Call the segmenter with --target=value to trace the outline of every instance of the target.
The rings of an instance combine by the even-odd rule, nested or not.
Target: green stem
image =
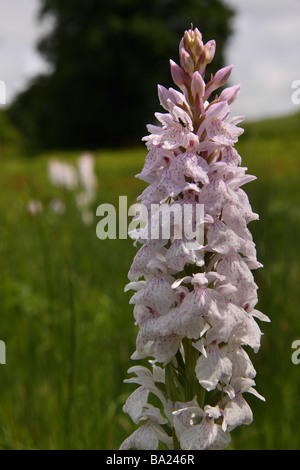
[[[166,366],[165,373],[165,380],[166,392],[167,396],[170,400],[174,402],[179,400],[178,391],[175,380],[174,374],[173,367],[171,363],[170,363]]]
[[[67,381],[67,397],[65,415],[65,447],[69,448],[71,441],[72,419],[72,413],[74,400],[75,384],[76,364],[77,342],[76,334],[77,326],[77,322],[75,305],[74,298],[74,289],[73,282],[70,271],[68,273],[69,301],[70,311],[70,334],[69,338],[70,342],[69,363],[69,371]]]
[[[205,400],[206,390],[202,387],[200,385],[198,381],[198,394],[197,392],[198,403],[200,407],[201,408],[203,409],[204,408]]]
[[[185,355],[185,401],[191,401],[196,395],[199,406],[203,408],[205,401],[205,396],[206,392],[204,388],[200,384],[197,378],[195,370],[196,364],[199,357],[199,353],[196,348],[193,347],[193,341],[187,338],[183,338],[183,343]]]
[[[173,434],[172,432],[173,442],[174,450],[181,450],[180,443],[179,443],[174,427],[173,430]]]
[[[183,343],[185,355],[185,401],[191,401],[197,393],[197,389],[199,384],[195,372],[195,368],[196,364],[199,354],[197,350],[193,347],[192,340],[187,338],[183,338]]]

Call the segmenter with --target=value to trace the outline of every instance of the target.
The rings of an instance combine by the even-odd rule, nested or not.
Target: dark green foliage
[[[38,49],[51,65],[52,72],[48,75],[38,77],[32,82],[27,90],[19,95],[11,107],[10,114],[14,121],[32,143],[45,148],[80,148],[115,147],[136,143],[147,133],[145,125],[153,119],[153,113],[159,109],[156,84],[171,86],[169,59],[178,60],[178,46],[183,33],[193,23],[203,34],[204,43],[213,38],[217,41],[217,53],[209,73],[214,72],[223,65],[223,50],[230,32],[230,21],[234,13],[219,0],[113,0],[70,0],[63,2],[56,0],[41,0],[41,18],[50,17],[54,19],[52,31],[39,42]]]
[[[0,151],[2,157],[9,155],[18,154],[20,150],[24,145],[20,134],[10,121],[7,115],[7,111],[2,109],[0,111]]]

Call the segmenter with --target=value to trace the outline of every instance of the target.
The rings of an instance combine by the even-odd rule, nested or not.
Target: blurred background
[[[6,365],[0,365],[0,449],[116,449],[135,427],[121,409],[132,388],[124,383],[135,347],[136,331],[129,301],[130,293],[124,293],[129,268],[136,251],[131,240],[99,240],[96,236],[96,206],[108,202],[118,208],[119,195],[128,195],[128,205],[133,204],[145,186],[134,177],[142,168],[147,152],[140,139],[147,133],[146,124],[153,121],[153,113],[160,110],[156,85],[172,86],[169,70],[169,58],[178,61],[178,45],[183,33],[192,23],[202,31],[205,42],[213,38],[217,41],[217,55],[208,72],[213,73],[223,65],[235,64],[229,84],[241,83],[242,91],[231,111],[245,116],[245,131],[237,146],[244,164],[258,179],[245,188],[255,211],[261,220],[250,225],[263,268],[254,273],[259,289],[259,309],[271,318],[272,324],[263,324],[262,349],[252,359],[257,372],[257,390],[268,400],[264,403],[249,395],[248,400],[254,412],[254,424],[236,429],[232,434],[232,449],[300,449],[300,366],[292,362],[292,342],[300,338],[299,306],[300,302],[300,103],[292,84],[300,78],[300,0],[243,0],[143,0],[70,0],[66,3],[55,0],[0,0],[0,35],[0,339],[6,343]]]

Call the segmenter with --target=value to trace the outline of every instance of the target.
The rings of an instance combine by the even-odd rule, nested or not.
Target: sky
[[[232,113],[244,115],[250,119],[254,119],[285,114],[300,111],[300,105],[293,104],[291,98],[293,93],[292,84],[295,80],[300,80],[300,0],[225,0],[230,5],[236,10],[236,16],[234,22],[234,33],[230,40],[226,56],[227,62],[234,65],[231,80],[232,84],[241,83],[241,92],[237,100],[232,106]]]
[[[47,66],[42,58],[37,52],[35,48],[36,42],[43,32],[43,26],[39,25],[37,19],[37,13],[39,5],[39,0],[0,0],[0,80],[4,81],[6,85],[6,101],[9,103],[15,94],[19,91],[25,88],[28,79],[47,69]]]
[[[300,80],[300,0],[223,0],[235,8],[236,14],[233,26],[234,33],[231,38],[226,51],[226,63],[234,65],[233,72],[229,84],[241,84],[241,92],[237,100],[232,106],[232,113],[240,115],[244,115],[248,120],[291,113],[300,110],[300,105],[293,104],[291,97],[293,92],[292,83],[296,80]],[[50,25],[37,23],[37,14],[40,0],[0,0],[0,80],[4,81],[6,86],[6,100],[8,104],[16,93],[25,88],[29,79],[39,73],[47,70],[47,65],[36,50],[35,46],[37,41],[45,32]],[[200,30],[202,25],[197,25]],[[203,38],[208,40],[213,38]]]

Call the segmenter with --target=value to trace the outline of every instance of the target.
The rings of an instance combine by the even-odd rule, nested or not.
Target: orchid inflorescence
[[[48,175],[50,181],[54,186],[64,188],[72,192],[74,192],[76,204],[81,213],[83,222],[88,225],[89,225],[93,222],[94,216],[91,208],[95,201],[97,194],[98,181],[95,169],[95,156],[85,151],[77,160],[77,166],[55,159],[51,159],[48,164]],[[59,199],[56,199],[52,201],[51,207],[54,212],[59,213],[64,213],[64,202]]]
[[[247,224],[259,217],[253,212],[247,196],[240,187],[256,178],[246,174],[247,168],[241,166],[241,158],[234,146],[244,129],[236,126],[243,118],[230,116],[229,106],[236,98],[240,89],[239,85],[226,88],[212,98],[214,92],[226,84],[233,66],[223,67],[205,83],[206,66],[214,59],[216,44],[213,40],[204,44],[199,29],[191,27],[184,35],[179,46],[180,66],[170,60],[172,78],[181,91],[158,85],[159,102],[167,112],[154,114],[161,125],[148,125],[149,136],[144,137],[148,150],[144,166],[138,177],[149,184],[138,199],[145,206],[168,204],[190,205],[193,214],[200,203],[204,206],[203,245],[184,236],[153,239],[142,230],[136,240],[141,246],[134,259],[128,275],[130,282],[125,288],[136,291],[129,302],[134,305],[135,324],[139,327],[133,360],[149,359],[150,368],[138,364],[127,371],[134,376],[124,381],[140,385],[126,401],[123,409],[139,427],[121,444],[121,449],[140,449],[144,450],[169,449],[196,450],[228,448],[231,440],[230,432],[240,425],[252,423],[252,412],[244,397],[247,392],[265,400],[255,389],[254,377],[256,373],[246,349],[250,347],[256,354],[260,347],[262,333],[255,319],[269,321],[268,317],[256,309],[258,288],[251,271],[262,266],[257,260],[255,245]],[[144,223],[151,228],[152,218],[150,210],[149,217]]]

